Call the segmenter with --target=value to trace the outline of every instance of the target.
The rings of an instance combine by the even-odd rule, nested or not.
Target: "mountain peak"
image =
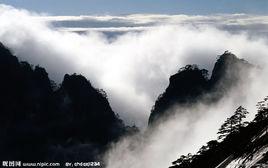
[[[90,83],[85,77],[81,75],[73,74],[71,75],[65,74],[62,84],[62,88],[63,87],[66,89],[71,90],[75,89],[73,90],[82,90],[80,89],[85,90],[89,90],[93,89],[93,88]]]
[[[183,104],[190,104],[196,102],[199,97],[207,87],[208,85],[208,71],[204,69],[199,69],[197,65],[187,65],[184,67],[179,69],[178,73],[177,73],[171,76],[169,80],[170,82],[169,86],[167,88],[164,93],[160,95],[153,108],[149,119],[149,123],[153,122],[161,116],[163,118],[164,114],[168,108],[176,103]]]
[[[51,82],[45,69],[38,66],[34,67],[27,62],[21,62],[11,53],[7,47],[0,43],[0,72],[2,72],[0,86],[0,130],[3,136],[0,141],[1,150],[0,153],[0,158],[31,161],[38,160],[58,160],[56,161],[71,160],[95,160],[104,150],[107,144],[117,140],[122,135],[128,133],[134,129],[125,126],[122,120],[113,111],[103,91],[93,87],[87,79],[81,75],[70,75],[66,74],[61,85],[53,90],[53,82]],[[81,155],[81,152],[86,154]]]
[[[211,103],[220,100],[222,96],[227,93],[230,89],[238,84],[240,80],[246,77],[250,70],[253,66],[246,61],[242,59],[240,59],[229,51],[225,51],[222,55],[220,55],[214,66],[211,77],[212,78],[208,79],[208,71],[204,69],[199,69],[197,65],[187,65],[179,70],[176,74],[172,75],[169,80],[170,83],[164,93],[160,95],[153,108],[149,120],[149,124],[161,117],[164,117],[164,119],[172,113],[169,109],[173,106],[177,104],[181,106],[188,106],[199,101],[203,101],[205,103]],[[212,94],[207,99],[200,99],[207,94]]]
[[[237,56],[232,53],[228,51],[225,51],[218,59],[216,62],[212,71],[211,79],[210,80],[213,86],[214,85],[218,85],[221,83],[220,85],[223,85],[225,88],[229,88],[232,85],[238,82],[239,79],[253,67],[253,65],[252,65],[243,59],[238,58]],[[224,84],[223,84],[224,81],[226,83]]]

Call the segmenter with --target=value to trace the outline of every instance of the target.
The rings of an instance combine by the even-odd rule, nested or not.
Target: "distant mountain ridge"
[[[208,71],[204,69],[199,69],[197,65],[187,65],[179,70],[176,74],[172,75],[169,80],[169,85],[166,89],[164,93],[159,96],[154,105],[151,112],[149,119],[149,125],[156,123],[160,119],[164,119],[170,115],[172,110],[170,110],[174,105],[178,105],[182,107],[186,107],[191,106],[195,103],[200,102],[207,104],[214,103],[218,101],[242,80],[246,80],[249,76],[247,75],[254,66],[242,59],[237,58],[235,55],[227,51],[219,57],[214,66],[210,80],[208,77]]]

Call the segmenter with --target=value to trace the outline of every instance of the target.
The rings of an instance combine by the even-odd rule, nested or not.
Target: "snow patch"
[[[240,167],[247,168],[251,168],[253,166],[261,166],[256,164],[263,158],[264,154],[268,152],[268,145],[266,145],[255,152],[251,154],[245,155],[239,158],[234,160],[225,167],[228,168],[242,168]]]

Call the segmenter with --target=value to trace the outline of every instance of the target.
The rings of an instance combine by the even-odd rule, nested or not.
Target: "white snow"
[[[266,145],[255,152],[251,154],[245,155],[235,160],[234,160],[225,167],[228,168],[241,168],[239,167],[247,168],[251,168],[252,166],[256,166],[257,162],[261,160],[266,152],[268,152],[268,145]]]

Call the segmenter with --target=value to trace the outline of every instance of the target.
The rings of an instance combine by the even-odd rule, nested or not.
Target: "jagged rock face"
[[[237,58],[234,54],[227,52],[226,52],[222,55],[221,55],[215,64],[212,73],[210,81],[211,88],[212,88],[219,92],[219,91],[224,92],[229,90],[233,87],[237,85],[241,80],[246,80],[248,75],[254,66],[242,59]]]
[[[17,58],[5,47],[0,42],[0,71],[1,75],[0,90],[0,130],[1,134],[0,145],[0,158],[7,160],[24,160],[31,161],[53,159],[55,157],[68,160],[73,159],[80,160],[84,158],[87,161],[94,156],[100,155],[97,151],[103,150],[108,143],[115,140],[124,133],[126,129],[122,121],[113,112],[103,91],[95,89],[86,78],[80,75],[65,75],[62,85],[56,90],[51,82],[45,69],[38,66],[34,68],[26,62],[19,62]],[[87,154],[81,150],[88,150]],[[81,152],[81,156],[76,156]]]
[[[149,119],[149,123],[151,123],[158,119],[158,117],[163,116],[164,116],[165,112],[167,116],[168,115],[166,110],[175,104],[179,103],[180,104],[184,104],[193,103],[197,101],[199,96],[203,94],[203,91],[207,89],[208,86],[207,71],[203,69],[203,70],[197,69],[199,68],[195,65],[187,65],[186,67],[181,69],[177,74],[171,76],[169,80],[170,83],[165,92],[161,95],[159,97],[155,104],[155,105],[152,111]]]
[[[46,143],[46,136],[44,132],[44,126],[42,121],[42,117],[49,109],[49,98],[52,94],[52,90],[48,76],[44,69],[37,66],[34,70],[28,63],[24,62],[20,63],[16,57],[6,48],[0,43],[0,70],[1,74],[0,91],[0,129],[1,135],[0,146],[1,150],[0,154],[0,158],[4,158],[12,160],[12,158],[16,158],[27,159],[28,157],[34,160],[39,157],[43,157],[43,148]]]
[[[191,106],[197,102],[202,102],[207,104],[214,103],[220,100],[222,96],[227,93],[241,81],[250,71],[253,66],[244,60],[237,58],[233,53],[226,52],[222,55],[221,55],[215,64],[213,69],[212,74],[210,79],[207,78],[207,70],[200,69],[195,65],[188,65],[184,68],[174,75],[170,77],[170,83],[164,93],[160,95],[153,108],[150,115],[149,120],[149,125],[150,125],[159,119],[164,119],[170,115],[173,111],[169,109],[175,105],[178,105],[184,107]],[[205,97],[208,93],[210,96]]]
[[[32,115],[34,116],[37,112],[41,112],[41,108],[43,111],[47,106],[48,97],[52,94],[52,90],[48,76],[46,72],[43,68],[36,66],[34,70],[29,63],[23,62],[20,63],[17,58],[10,53],[10,51],[1,44],[0,47],[0,63],[1,81],[0,85],[1,97],[1,102],[0,106],[1,110],[1,115],[9,114],[13,119],[21,117],[27,115]],[[27,111],[27,114],[23,113]]]
[[[87,79],[83,76],[73,74],[75,75],[65,75],[61,86],[57,93],[57,95],[59,102],[61,114],[67,117],[64,125],[68,127],[68,132],[61,136],[68,136],[71,138],[76,138],[82,141],[89,140],[93,142],[105,144],[113,139],[123,133],[124,124],[121,120],[117,118],[115,114],[112,110],[106,98],[102,92],[93,88]]]

